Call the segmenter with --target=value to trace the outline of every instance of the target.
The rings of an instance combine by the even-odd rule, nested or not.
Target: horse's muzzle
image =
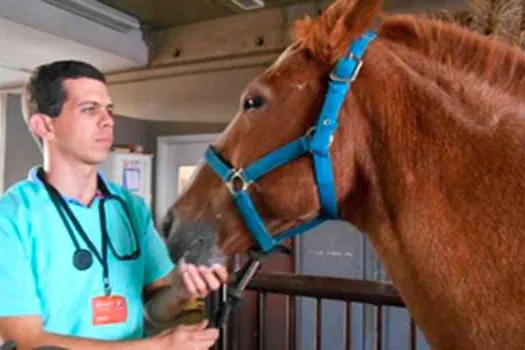
[[[177,264],[182,261],[190,264],[210,266],[214,264],[224,264],[226,259],[222,254],[218,244],[217,228],[211,223],[200,221],[193,221],[189,222],[180,220],[177,215],[172,213],[171,216],[171,222],[165,224],[165,228],[167,236],[167,244],[172,261]]]

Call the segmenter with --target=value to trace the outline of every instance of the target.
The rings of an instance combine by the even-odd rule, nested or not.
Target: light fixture
[[[52,5],[90,20],[123,33],[124,32],[135,29],[140,29],[140,21],[135,18],[106,5],[94,0],[42,0],[45,2]]]
[[[265,5],[264,0],[231,0],[232,4],[233,3],[244,10],[251,10],[263,8]]]

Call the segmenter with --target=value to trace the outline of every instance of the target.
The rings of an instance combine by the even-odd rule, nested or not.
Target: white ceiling
[[[0,88],[15,87],[22,85],[32,69],[38,65],[56,60],[67,59],[74,59],[87,61],[105,72],[119,71],[131,68],[144,66],[147,62],[148,52],[146,45],[142,40],[142,33],[138,30],[122,33],[106,27],[38,0],[0,0]]]

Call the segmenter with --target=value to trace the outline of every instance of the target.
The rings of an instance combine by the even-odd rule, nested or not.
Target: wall
[[[22,117],[22,115],[19,95],[9,94],[7,101],[6,133],[5,156],[5,165],[4,190],[16,182],[26,178],[29,170],[33,166],[41,163],[41,157],[39,149],[29,131]]]
[[[238,110],[241,93],[251,80],[266,68],[266,63],[254,67],[227,69],[222,70],[218,67],[213,67],[217,71],[199,72],[163,72],[162,77],[128,82],[114,82],[110,80],[109,91],[115,104],[115,109],[118,114],[148,120],[173,121],[195,123],[224,123],[229,122]]]

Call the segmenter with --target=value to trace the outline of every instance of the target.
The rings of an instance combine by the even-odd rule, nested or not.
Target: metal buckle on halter
[[[314,125],[313,127],[309,128],[305,134],[305,137],[310,138],[314,137],[313,136],[313,134],[316,128]],[[331,147],[334,140],[334,135],[332,134],[329,139],[328,147]]]
[[[245,191],[248,189],[252,182],[251,181],[247,181],[244,176],[244,170],[245,169],[241,168],[240,169],[232,170],[232,172],[227,182],[225,182],[226,186],[231,194],[233,195],[241,191]],[[236,190],[233,183],[236,179],[239,179],[242,183],[241,189],[240,190]]]
[[[354,81],[357,77],[363,64],[363,60],[357,58],[351,51],[346,58],[351,59],[355,61],[357,65],[356,66],[352,75],[348,78],[342,78],[335,75],[333,71],[329,75],[331,80],[333,81],[345,83],[350,83]]]

